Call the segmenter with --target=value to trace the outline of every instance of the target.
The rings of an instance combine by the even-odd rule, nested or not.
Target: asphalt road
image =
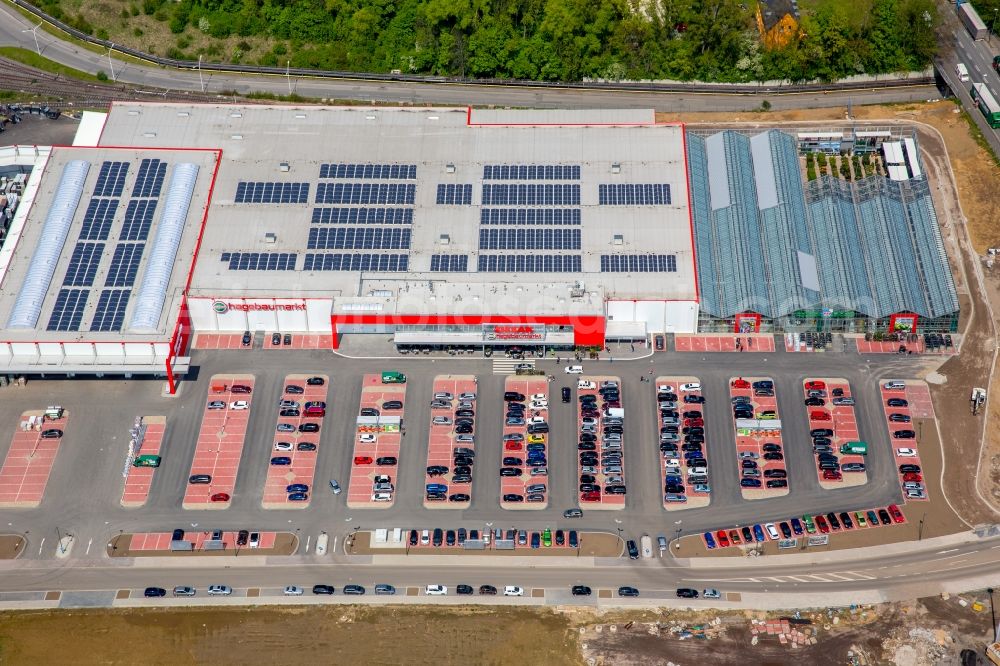
[[[36,32],[42,55],[70,67],[93,74],[102,71],[110,75],[113,69],[116,80],[130,84],[173,90],[216,92],[235,91],[240,94],[262,91],[284,96],[291,92],[310,98],[367,102],[430,104],[446,106],[487,105],[540,108],[651,108],[665,112],[722,111],[748,111],[758,108],[766,98],[775,110],[794,108],[847,106],[847,104],[871,104],[927,100],[939,96],[934,86],[852,91],[848,93],[815,93],[749,96],[745,95],[608,92],[597,90],[555,90],[544,88],[527,89],[485,85],[477,86],[328,80],[274,76],[239,76],[204,72],[201,79],[196,71],[178,71],[114,60],[112,68],[107,56],[77,47],[40,30]],[[35,42],[30,30],[35,25],[6,3],[0,6],[0,43],[35,50]]]

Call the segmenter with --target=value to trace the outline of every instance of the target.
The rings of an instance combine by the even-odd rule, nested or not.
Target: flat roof
[[[161,341],[171,334],[193,257],[217,159],[217,151],[187,150],[54,147],[44,166],[30,209],[16,235],[16,244],[4,256],[10,259],[0,270],[0,330],[5,341],[101,342],[122,340]],[[164,263],[159,252],[166,247],[159,240],[163,219],[176,235],[176,251],[172,261]],[[133,318],[141,303],[150,307],[149,326],[133,327]],[[180,173],[195,174],[189,190],[171,198],[181,179]],[[178,205],[183,199],[189,202],[185,216]]]
[[[553,111],[471,113],[466,109],[320,107],[121,103],[113,104],[101,140],[102,145],[221,148],[222,158],[190,292],[192,296],[298,297],[364,297],[374,282],[385,282],[395,296],[419,291],[428,280],[451,283],[456,294],[486,285],[559,285],[562,292],[579,279],[603,299],[696,300],[683,128],[678,125],[653,125],[651,112],[588,113]],[[538,296],[546,311],[561,310],[559,297]],[[528,307],[525,299],[513,299],[518,308]],[[378,196],[383,203],[363,203]],[[353,166],[370,167],[367,175]],[[262,203],[273,196],[279,203]]]

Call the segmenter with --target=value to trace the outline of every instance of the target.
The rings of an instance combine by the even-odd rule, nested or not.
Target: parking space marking
[[[775,352],[775,345],[773,336],[768,334],[675,334],[675,347],[677,352],[699,352],[703,353],[714,352]]]
[[[922,423],[913,423],[913,419],[934,418],[934,413],[927,384],[918,380],[904,380],[904,389],[887,389],[886,384],[891,381],[903,381],[899,380],[882,379],[879,384],[882,407],[890,437],[890,443],[898,476],[906,502],[930,500],[928,490],[922,478],[925,473],[919,455],[919,436],[922,429]],[[917,465],[921,472],[904,472],[899,470],[901,465]],[[906,496],[911,489],[905,487],[907,483],[914,484],[912,491],[922,491],[924,497],[914,497]],[[889,406],[888,401],[893,399],[901,399],[908,403],[904,406]],[[898,438],[895,433],[908,430],[911,438]],[[912,449],[915,455],[899,455],[899,450]],[[903,422],[890,420],[890,418],[907,419]]]
[[[355,435],[351,470],[347,493],[347,506],[351,508],[389,508],[394,504],[398,481],[396,474],[404,423],[406,383],[382,384],[382,374],[371,373],[364,376]],[[387,493],[391,499],[383,501],[374,501],[375,476],[389,476],[394,490]],[[397,465],[377,465],[377,460],[383,457],[397,458]],[[378,416],[362,416],[361,411],[368,409],[377,410]],[[397,409],[384,407],[389,401],[401,403],[401,407]],[[353,463],[364,460],[358,464]]]
[[[446,408],[432,408],[429,425],[428,448],[426,464],[428,468],[435,466],[447,468],[447,473],[431,475],[425,470],[425,490],[428,484],[437,483],[447,485],[445,492],[448,499],[444,501],[429,500],[425,491],[423,505],[427,508],[450,508],[461,509],[468,508],[471,502],[472,484],[470,471],[470,481],[455,484],[453,463],[455,447],[463,447],[475,451],[475,441],[457,442],[454,423],[460,395],[464,393],[477,393],[477,378],[472,375],[437,375],[433,382],[433,394],[448,393],[453,397],[449,400],[445,400],[450,406]],[[448,417],[453,422],[445,424],[434,424],[434,417]],[[466,495],[470,499],[451,501],[452,496]],[[473,410],[477,412],[478,401],[471,400]],[[475,426],[469,434],[475,439]]]
[[[518,466],[506,466],[522,470],[521,476],[500,476],[500,507],[509,510],[541,510],[547,508],[549,495],[548,490],[547,475],[531,476],[532,469],[540,466],[528,466],[527,461],[527,448],[529,444],[540,444],[543,448],[545,467],[547,468],[550,453],[548,449],[549,433],[539,433],[532,435],[527,434],[527,421],[532,418],[538,418],[548,422],[549,381],[545,376],[508,376],[505,381],[505,392],[516,392],[525,395],[525,425],[507,425],[507,418],[504,416],[502,436],[520,434],[521,449],[509,450],[507,440],[501,438],[501,457],[517,458],[522,464]],[[542,496],[542,501],[528,501],[527,487],[534,484],[546,486],[544,492],[530,494]],[[534,395],[541,395],[546,406],[533,409],[530,405]],[[505,501],[504,496],[520,496],[522,501]]]
[[[752,418],[736,420],[734,409],[733,419],[741,481],[741,493],[744,499],[753,500],[785,495],[789,494],[787,472],[784,460],[766,460],[763,455],[765,445],[776,445],[779,450],[774,452],[784,456],[783,434],[777,405],[776,388],[771,377],[734,377],[729,380],[730,398],[747,397],[751,406]],[[760,480],[760,487],[743,487],[743,478]],[[755,388],[754,384],[760,382],[771,382],[771,389]],[[784,487],[767,488],[768,484],[773,485],[785,481]],[[744,469],[757,469],[759,475],[748,474]],[[756,465],[750,465],[748,461],[754,461]],[[782,475],[774,477],[768,475]]]
[[[831,489],[863,485],[868,482],[867,471],[845,471],[842,467],[846,464],[865,464],[865,455],[841,453],[841,447],[851,442],[860,442],[858,427],[854,405],[834,405],[833,401],[839,398],[854,398],[849,382],[842,378],[823,378],[809,377],[804,380],[802,386],[804,400],[810,400],[810,391],[822,392],[822,396],[812,396],[817,400],[821,400],[826,404],[820,405],[804,405],[810,430],[824,428],[833,430],[830,453],[836,457],[839,468],[826,475],[819,467],[817,458],[817,474],[821,488]],[[826,416],[826,419],[813,418],[813,414]]]
[[[277,333],[280,337],[278,344],[274,344],[274,338],[275,332],[265,332],[264,339],[263,349],[268,350],[300,350],[307,349],[311,350],[320,349],[332,349],[332,335],[297,333],[289,333],[285,334]],[[289,342],[285,344],[286,335]]]
[[[673,402],[677,405],[670,409],[677,412],[677,428],[678,434],[675,443],[680,455],[670,455],[662,450],[665,442],[660,443],[659,459],[662,506],[669,511],[707,506],[710,502],[710,479],[708,480],[709,488],[707,492],[694,489],[695,484],[689,482],[692,467],[688,463],[697,457],[688,457],[688,452],[682,448],[681,442],[685,440],[688,433],[683,433],[681,428],[698,427],[702,429],[701,435],[704,439],[704,429],[705,403],[683,403],[686,396],[702,396],[701,390],[684,392],[682,397],[678,387],[682,384],[700,383],[699,378],[691,376],[661,376],[656,378],[655,384],[651,387],[657,397],[658,407],[656,424],[662,440],[663,430],[666,426],[662,412],[666,408],[659,406],[665,402],[658,399],[661,394],[672,393],[676,399],[667,402]],[[687,474],[681,477],[681,482],[684,486],[684,501],[667,501],[666,481],[668,476],[680,476],[679,471],[675,475],[670,464],[675,459],[678,467],[682,467]],[[702,417],[690,417],[700,419],[700,424],[696,426],[694,421],[684,424],[687,419],[684,415],[694,411],[700,412]],[[699,442],[701,449],[701,459],[707,460],[707,440]],[[670,493],[673,497],[681,493]],[[666,391],[669,386],[672,390]],[[667,474],[670,467],[671,473]]]
[[[134,533],[130,535],[130,542],[128,546],[129,551],[169,551],[172,538],[172,532],[155,532],[153,533]],[[210,540],[211,535],[210,531],[185,532],[182,540],[192,542],[196,551],[203,550],[205,542]],[[277,536],[277,532],[260,532],[260,549],[273,549]],[[234,531],[224,531],[222,537],[223,542],[227,548],[235,548],[238,532]],[[241,549],[254,550],[241,545]]]
[[[48,480],[63,438],[67,433],[69,412],[64,410],[60,419],[49,419],[44,417],[44,410],[22,412],[19,424],[13,435],[12,442],[0,471],[0,508],[36,508],[42,501]],[[42,438],[42,431],[50,428],[63,431],[63,437],[55,438]],[[31,417],[38,419],[40,430],[29,429],[28,422]]]
[[[605,451],[602,434],[607,416],[608,403],[599,391],[605,382],[613,382],[618,385],[621,408],[624,409],[624,393],[620,376],[589,375],[578,377],[577,432],[582,435],[583,411],[579,396],[590,395],[596,398],[597,414],[589,417],[594,420],[595,447],[601,459],[601,467],[593,466],[596,472],[584,472],[584,466],[578,453],[578,479],[585,473],[595,477],[594,483],[599,489],[590,493],[582,491],[578,484],[578,497],[580,506],[589,509],[609,509],[620,510],[625,508],[625,494],[609,494],[605,491],[609,485],[625,485],[625,433],[621,435],[620,448]],[[605,454],[613,451],[621,454],[619,465],[605,465],[603,461]],[[619,477],[622,481],[617,481],[614,477]]]
[[[190,471],[191,476],[205,474],[210,476],[210,483],[202,484],[187,483],[182,506],[186,509],[224,509],[230,506],[246,435],[252,403],[255,379],[253,375],[215,375],[211,379],[201,427]],[[228,495],[230,499],[213,502],[211,498],[220,494]],[[247,403],[245,408],[234,409],[234,405],[239,401]],[[240,386],[250,388],[250,393],[238,392]],[[208,409],[211,404],[223,403],[219,409]]]
[[[314,479],[319,446],[324,432],[324,415],[305,415],[307,403],[319,402],[327,403],[329,380],[327,375],[290,374],[285,377],[280,401],[298,402],[300,416],[277,416],[277,424],[286,423],[296,428],[295,432],[285,433],[274,431],[272,446],[268,453],[269,461],[278,456],[291,459],[288,465],[268,465],[261,505],[264,509],[307,508],[317,489],[314,484]],[[302,484],[308,486],[307,499],[302,501],[288,499],[290,494],[286,488],[293,484]],[[301,432],[297,429],[304,423],[314,423],[321,429],[316,433]],[[278,451],[278,442],[284,442],[292,445],[292,450]],[[311,385],[306,382],[311,377],[317,377],[323,380],[322,385]],[[302,388],[302,393],[289,393],[286,389],[290,386]],[[315,450],[299,450],[299,446],[305,444],[315,445]],[[280,403],[277,412],[281,412]]]
[[[195,349],[216,350],[248,350],[252,349],[252,343],[249,345],[242,345],[243,334],[196,333],[191,347]]]
[[[862,337],[856,338],[856,346],[859,354],[904,354],[908,353],[946,355],[954,355],[958,353],[958,347],[953,345],[949,347],[945,346],[937,346],[932,349],[927,347],[922,335],[917,335],[915,341],[911,339],[902,341],[882,341],[866,340]]]
[[[146,503],[156,468],[152,467],[138,467],[132,466],[125,481],[122,496],[120,502],[123,507],[130,508],[141,507]],[[166,427],[166,416],[142,416],[146,428],[141,447],[136,453],[136,457],[143,455],[160,455],[161,449]]]

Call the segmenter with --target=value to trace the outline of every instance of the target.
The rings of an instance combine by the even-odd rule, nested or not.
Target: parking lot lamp
[[[996,642],[997,638],[997,625],[995,616],[994,601],[993,596],[994,588],[987,588],[987,593],[989,594],[991,613],[991,632],[993,635],[993,642]]]

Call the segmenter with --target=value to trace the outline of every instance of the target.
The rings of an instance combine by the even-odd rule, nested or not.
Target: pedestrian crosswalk
[[[534,360],[520,360],[503,358],[505,359],[493,359],[493,374],[504,375],[514,375],[518,366],[529,366],[534,369],[535,365]]]

